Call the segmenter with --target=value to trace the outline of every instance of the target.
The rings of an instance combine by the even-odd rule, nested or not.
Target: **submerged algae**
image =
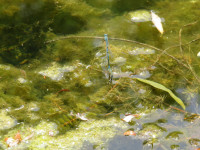
[[[17,125],[17,120],[8,115],[7,112],[9,110],[1,110],[0,115],[0,130],[10,129],[11,128]]]
[[[74,142],[72,137],[77,134],[77,141],[81,141],[86,139],[86,137],[82,137],[84,132],[82,128],[83,124],[94,124],[93,128],[96,128],[95,123],[100,123],[100,121],[82,122],[80,120],[73,122],[71,126],[60,129],[59,128],[76,117],[69,115],[72,110],[75,113],[86,113],[88,118],[95,118],[107,123],[105,117],[108,116],[118,116],[119,113],[139,113],[146,110],[149,111],[153,108],[166,108],[165,103],[168,103],[169,98],[166,98],[164,94],[143,85],[133,82],[130,77],[141,74],[172,89],[178,86],[183,86],[195,83],[195,78],[189,73],[192,72],[176,61],[190,64],[193,67],[199,64],[198,60],[193,55],[187,56],[180,56],[180,52],[179,47],[174,47],[174,51],[166,50],[169,54],[173,54],[174,59],[160,53],[151,49],[150,52],[145,47],[116,41],[110,42],[110,46],[113,56],[111,66],[117,78],[112,82],[116,85],[108,84],[106,76],[105,78],[107,65],[105,61],[105,46],[102,40],[94,46],[95,41],[75,39],[71,40],[67,40],[52,43],[46,48],[36,50],[42,51],[37,58],[38,63],[29,63],[35,60],[30,60],[25,64],[21,63],[19,67],[25,68],[25,73],[21,73],[20,69],[12,67],[0,67],[1,77],[1,100],[3,104],[0,104],[2,108],[12,107],[11,115],[19,121],[23,121],[27,129],[27,124],[33,121],[38,128],[43,128],[47,123],[40,125],[39,120],[49,119],[49,120],[57,123],[58,129],[63,135],[57,135],[55,142],[58,145],[53,145],[51,139],[55,137],[44,137],[45,141],[44,145],[40,142],[44,135],[39,135],[31,145],[33,148],[43,148],[53,146],[59,146],[59,140],[67,147]],[[60,12],[51,23],[52,27],[45,24],[44,30],[40,31],[46,35],[46,26],[53,28],[47,31],[52,33],[48,38],[55,38],[60,36],[54,34],[59,32],[68,34],[71,27],[75,25],[73,33],[79,31],[76,35],[102,35],[106,33],[113,37],[123,37],[129,39],[134,39],[155,45],[161,48],[166,48],[178,41],[178,36],[179,27],[189,22],[182,17],[186,15],[192,22],[198,15],[187,15],[192,7],[196,8],[192,10],[194,14],[198,14],[198,9],[199,2],[195,2],[196,6],[192,5],[191,1],[186,2],[190,7],[181,11],[185,4],[181,1],[160,1],[156,3],[155,7],[165,19],[166,32],[161,38],[150,24],[146,23],[138,23],[133,24],[122,15],[116,16],[109,10],[103,10],[79,0],[73,1],[69,1],[60,1],[56,7]],[[182,42],[185,42],[190,39],[194,39],[197,33],[200,24],[196,24],[193,28],[183,29]],[[149,138],[154,138],[146,141],[150,144],[157,143],[166,143],[158,141],[152,133],[159,131],[158,126],[148,127]],[[17,61],[21,61],[21,59],[30,57],[19,51],[30,47],[26,45],[23,49],[23,42],[19,49],[11,47],[14,51]],[[94,139],[98,141],[97,145],[106,142],[95,138],[96,133],[95,131],[91,133],[89,128],[88,133],[92,138],[89,142],[93,143]],[[109,131],[118,132],[110,127],[97,128],[97,132],[105,132],[114,134]],[[198,49],[198,45],[191,45],[190,50],[196,52]],[[10,15],[14,15],[19,10],[12,7],[12,13],[4,12]],[[23,104],[31,101],[38,105],[36,107]],[[56,64],[46,70],[44,66],[47,66],[56,60]],[[69,15],[69,20],[73,22],[73,25],[69,24],[65,17]],[[62,24],[62,18],[68,26],[56,26]],[[69,65],[69,72],[64,69],[65,64]],[[63,89],[68,89],[70,92],[57,92]],[[182,115],[175,121],[180,120],[184,124]],[[65,145],[66,139],[65,135],[69,137],[69,142]],[[22,78],[28,81],[24,83],[19,83],[18,79],[23,82]],[[166,13],[169,8],[174,11],[173,13]],[[115,60],[120,57],[126,59],[126,61],[122,60]],[[31,37],[25,44],[30,43],[31,39],[36,37]],[[8,61],[16,62],[13,57]],[[42,75],[38,74],[39,70],[43,70]],[[75,142],[75,146],[79,147],[79,142]],[[151,123],[154,118],[150,116],[149,118]],[[140,89],[146,90],[142,95]],[[122,1],[118,2],[113,2],[114,4],[123,3]],[[36,22],[35,27],[42,25]],[[184,46],[184,54],[188,48]],[[25,108],[18,110],[14,110],[21,108],[22,105]],[[32,111],[29,107],[39,111]],[[192,133],[196,133],[196,129],[193,129]],[[174,115],[172,113],[167,118],[169,118]],[[68,131],[75,128],[79,128],[76,130]],[[135,49],[143,50],[135,52]],[[78,130],[83,133],[75,133]],[[29,31],[26,36],[33,32]],[[152,65],[156,67],[152,70]],[[198,67],[194,69],[198,72]],[[162,131],[158,133],[166,134]],[[105,133],[105,137],[110,136]],[[38,143],[41,147],[36,147]],[[196,64],[191,63],[195,60]],[[53,127],[48,126],[50,130]],[[175,16],[174,12],[178,12]],[[177,124],[178,128],[181,125]],[[61,79],[55,81],[54,79]],[[46,134],[47,132],[41,132]]]
[[[138,11],[130,12],[129,12],[128,16],[129,16],[131,21],[136,22],[142,22],[151,21],[151,15],[149,11],[145,10],[136,10]]]
[[[54,62],[53,62],[51,66],[50,66],[45,70],[40,71],[39,74],[43,75],[44,76],[50,77],[52,80],[56,80],[57,81],[61,80],[64,75],[65,72],[70,72],[74,70],[73,66],[65,66],[61,67],[57,64]]]
[[[127,128],[127,126],[121,121],[117,119],[113,118],[108,118],[110,119],[98,120],[90,120],[86,122],[82,122],[77,129],[70,131],[62,135],[57,135],[58,132],[57,127],[55,123],[43,121],[41,122],[36,126],[35,127],[31,126],[21,126],[17,129],[11,131],[6,135],[3,137],[7,137],[20,130],[21,134],[23,131],[22,140],[26,137],[33,133],[33,137],[25,142],[20,143],[16,148],[21,148],[23,149],[28,147],[34,149],[45,149],[43,148],[50,149],[81,149],[85,141],[89,142],[94,145],[99,145],[99,147],[104,147],[109,140],[117,134],[116,131],[123,130]]]

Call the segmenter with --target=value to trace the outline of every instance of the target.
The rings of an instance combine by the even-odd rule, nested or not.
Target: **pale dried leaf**
[[[122,120],[126,122],[129,122],[136,116],[132,115],[127,115],[129,116],[125,116]]]
[[[155,26],[162,35],[164,32],[163,27],[161,22],[161,18],[158,16],[152,11],[151,12],[152,21]]]
[[[87,121],[88,120],[85,116],[85,114],[82,114],[78,113],[77,112],[76,117],[82,120]]]
[[[197,57],[200,57],[200,50],[197,54]]]

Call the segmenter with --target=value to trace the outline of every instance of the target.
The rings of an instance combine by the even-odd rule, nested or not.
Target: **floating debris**
[[[31,134],[27,136],[28,137],[23,138],[22,142],[25,142],[31,139],[34,135],[34,133]]]
[[[8,147],[15,147],[22,141],[21,134],[20,135],[19,130],[16,135],[15,134],[14,138],[10,137],[9,138],[5,138],[5,140],[4,140],[6,143]]]
[[[133,131],[129,130],[123,133],[125,134],[123,135],[128,136],[136,136],[136,133]]]
[[[78,113],[76,114],[76,118],[78,118],[82,120],[87,121],[88,120],[85,115],[86,114],[82,114]]]
[[[21,135],[19,131],[18,131],[16,135],[15,134],[14,139],[20,142],[22,141]]]
[[[12,138],[6,138],[5,141],[8,147],[16,147],[19,143],[19,141]]]
[[[126,122],[130,122],[134,117],[133,115],[127,115],[129,116],[125,116],[122,120]]]
[[[141,116],[138,114],[130,114],[126,116],[122,119],[122,120],[126,122],[131,122],[133,118],[137,118]]]
[[[162,35],[164,32],[163,27],[161,22],[162,22],[160,17],[156,15],[152,10],[151,13],[152,21],[155,26]]]
[[[197,57],[200,57],[200,50],[197,54]]]
[[[14,109],[15,110],[20,110],[24,108],[24,105],[22,105],[18,108]]]
[[[22,139],[20,132],[18,131],[13,138],[11,137],[6,137],[4,140],[7,145],[7,147],[15,147],[15,149],[23,149],[27,146],[24,145],[28,144],[28,140],[30,140],[34,135],[34,133],[30,134],[32,135],[27,136]]]

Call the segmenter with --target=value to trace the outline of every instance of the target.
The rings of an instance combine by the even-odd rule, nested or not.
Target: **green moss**
[[[2,38],[0,50],[1,54],[0,55],[4,61],[17,65],[21,62],[32,57],[36,55],[39,49],[45,46],[44,44],[45,38],[45,33],[48,29],[49,25],[54,14],[56,3],[55,5],[54,1],[39,0],[34,2],[28,1],[18,1],[6,3],[5,7],[0,10],[0,20],[3,20],[3,24],[0,25],[1,27],[0,34]],[[3,6],[5,2],[1,2]],[[23,7],[19,7],[22,5],[23,3]],[[45,13],[46,10],[49,13]]]
[[[27,113],[27,109],[21,109],[19,110],[11,110],[13,111],[9,112],[9,115],[14,116],[17,120],[19,122],[34,123],[35,123],[35,120],[33,121],[32,122]]]
[[[55,59],[56,59],[61,62],[68,62],[72,61],[77,60],[77,59],[88,63],[89,60],[93,58],[94,53],[93,46],[92,47],[91,42],[86,40],[82,41],[71,40],[67,41],[63,40],[65,41],[58,41],[55,46],[55,52],[54,50]]]
[[[0,109],[9,107],[9,105],[5,99],[1,97],[0,100]]]
[[[175,139],[179,139],[179,135],[184,133],[179,131],[178,131],[174,131],[170,133],[166,136],[166,139],[171,138]]]
[[[147,8],[154,4],[154,0],[149,1],[145,0],[137,1],[121,0],[117,0],[119,1],[115,1],[113,4],[113,7],[112,8],[114,12],[118,13],[122,13],[128,11],[142,9]]]
[[[169,147],[173,150],[176,149],[180,147],[179,145],[172,145]]]

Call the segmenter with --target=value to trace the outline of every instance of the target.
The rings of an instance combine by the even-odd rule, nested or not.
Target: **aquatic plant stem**
[[[161,52],[161,53],[157,59],[154,63],[155,64],[159,61],[160,57],[164,54],[170,57],[176,61],[176,62],[184,67],[189,70],[190,70],[191,72],[194,76],[198,82],[199,83],[200,83],[200,79],[199,78],[193,70],[192,72],[191,69],[188,65],[185,64],[181,61],[172,55],[168,53],[167,54],[167,50],[171,49],[172,48],[180,47],[180,44],[169,47],[163,50],[163,49],[158,48],[151,45],[147,44],[132,40],[125,39],[119,38],[108,38],[108,40],[113,40],[125,42],[132,43],[146,47],[151,48],[157,51]],[[104,37],[94,36],[64,36],[60,37],[56,39],[51,40],[44,42],[47,44],[61,40],[68,39],[100,39],[104,40]],[[199,38],[197,38],[185,44],[181,44],[183,45],[181,46],[188,45],[199,40],[200,40],[200,36]]]
[[[185,114],[189,114],[194,116],[198,116],[196,117],[200,118],[200,114],[194,114],[183,110],[176,107],[170,105],[166,103],[163,103],[168,106],[169,106],[169,109],[166,111],[169,111],[171,109],[176,110]],[[184,120],[186,120],[191,118],[193,117],[185,117]]]
[[[170,105],[166,103],[163,103],[168,106],[169,106],[169,108],[179,111],[179,112],[188,113],[187,111],[180,109],[176,107]]]
[[[184,27],[187,27],[195,24],[199,21],[196,21],[185,25],[180,28],[179,33],[179,41],[180,51],[183,57],[183,53],[182,42],[182,32]]]
[[[157,51],[159,51],[175,60],[180,64],[184,65],[186,64],[184,64],[179,60],[173,56],[167,53],[166,50],[168,49],[163,50],[148,44],[142,43],[137,41],[125,39],[119,38],[108,38],[108,40],[113,40],[125,42],[137,44],[145,47],[151,48]],[[60,37],[56,39],[50,40],[45,42],[46,44],[54,42],[61,40],[68,39],[77,39],[75,38],[80,39],[102,39],[103,41],[104,37],[92,36],[62,36],[64,37]],[[186,65],[185,67],[187,67]]]
[[[104,40],[105,39],[104,37],[94,36],[61,36],[63,37],[59,37],[59,38],[47,41],[44,43],[46,44],[54,42],[61,40],[68,39],[77,39],[75,38],[82,39],[100,39]],[[125,39],[119,38],[108,38],[108,40],[114,40],[126,42],[133,43],[147,47],[154,49],[158,51],[164,51],[160,49],[151,45],[147,44],[132,40]]]
[[[110,93],[117,87],[119,83],[121,78],[117,81],[117,82],[108,92],[105,96],[106,98],[109,94]]]

